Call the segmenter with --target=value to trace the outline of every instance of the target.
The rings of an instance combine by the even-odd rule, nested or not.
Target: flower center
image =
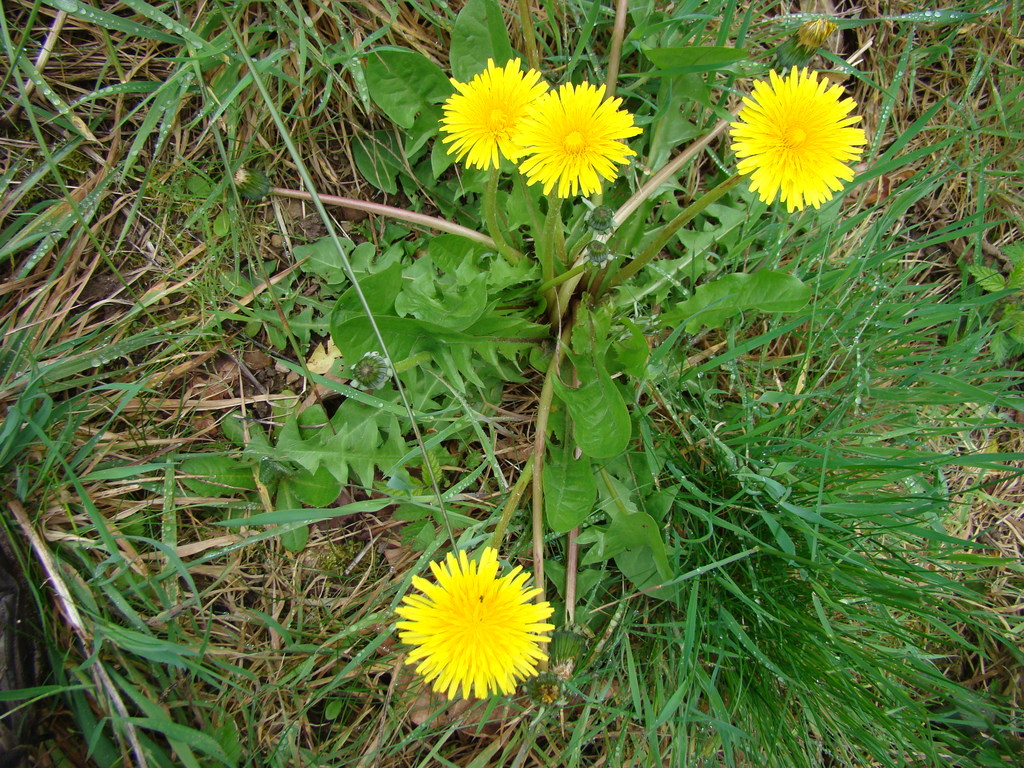
[[[784,139],[784,142],[787,147],[793,148],[798,147],[803,143],[806,138],[806,132],[802,129],[798,127],[791,127],[787,132]]]
[[[567,154],[576,155],[581,154],[584,149],[586,141],[584,135],[579,131],[573,131],[566,135],[563,144],[563,149]]]
[[[512,122],[509,115],[505,110],[496,108],[491,110],[488,122],[488,126],[491,132],[498,134],[508,131]]]

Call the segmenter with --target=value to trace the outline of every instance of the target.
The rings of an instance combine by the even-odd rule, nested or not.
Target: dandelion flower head
[[[403,620],[397,623],[401,641],[412,646],[407,659],[434,689],[452,699],[460,692],[463,698],[473,695],[482,699],[492,694],[512,694],[519,680],[535,675],[538,662],[547,658],[540,646],[551,639],[541,634],[555,628],[544,621],[554,612],[549,602],[532,603],[541,590],[525,586],[531,575],[518,566],[500,578],[497,550],[487,547],[478,562],[470,560],[465,551],[447,555],[446,561],[430,563],[436,582],[414,576],[412,585],[423,594],[407,594],[396,611]]]
[[[465,159],[468,166],[486,170],[499,165],[499,153],[514,161],[520,152],[514,138],[529,106],[548,89],[548,85],[541,80],[541,74],[532,68],[522,73],[519,59],[508,62],[504,67],[498,67],[489,59],[486,69],[467,83],[451,80],[457,91],[442,106],[441,130],[447,135],[441,140],[450,146],[446,150],[460,161]]]
[[[737,172],[751,178],[750,188],[766,203],[772,203],[778,196],[791,212],[812,205],[817,209],[855,175],[847,163],[860,159],[866,139],[863,129],[853,127],[862,117],[848,114],[857,106],[851,98],[843,98],[844,90],[805,68],[802,72],[794,66],[788,78],[770,71],[770,82],[760,81],[754,85],[752,96],[743,98],[744,105],[731,125],[732,147],[738,157]]]
[[[583,83],[579,85],[567,84],[542,96],[533,106],[523,122],[519,137],[525,156],[518,166],[529,184],[542,182],[545,195],[555,189],[559,197],[580,193],[588,195],[601,191],[601,179],[614,180],[617,171],[616,164],[625,164],[635,152],[622,141],[640,133],[641,129],[635,126],[631,114],[619,108],[622,100],[618,98],[605,100],[605,87]]]

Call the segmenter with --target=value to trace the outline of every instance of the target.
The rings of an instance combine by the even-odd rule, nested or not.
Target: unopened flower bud
[[[837,30],[837,25],[825,19],[820,19],[804,23],[799,29],[775,51],[775,68],[780,71],[787,71],[795,66],[799,68],[805,67],[818,50],[830,35]]]
[[[614,225],[614,211],[611,207],[602,205],[591,210],[587,217],[587,224],[592,231],[599,233],[610,232]]]
[[[235,173],[233,179],[240,196],[247,200],[254,201],[260,201],[269,194],[270,184],[265,174],[260,171],[248,169],[242,166]]]
[[[587,246],[587,257],[591,264],[600,267],[615,257],[606,242],[599,240],[594,240]]]
[[[387,382],[392,373],[391,366],[387,358],[374,351],[365,354],[351,369],[352,385],[362,389],[371,390],[379,389]]]
[[[554,632],[549,647],[549,671],[562,680],[567,680],[571,678],[576,665],[584,649],[585,637],[571,630],[561,629]]]

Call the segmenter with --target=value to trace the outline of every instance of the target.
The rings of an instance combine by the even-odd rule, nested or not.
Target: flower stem
[[[532,506],[532,541],[535,582],[541,592],[539,599],[544,600],[544,553],[543,542],[544,538],[543,491],[542,483],[546,436],[554,393],[554,377],[558,375],[565,348],[571,332],[571,324],[567,323],[561,337],[557,342],[547,371],[537,407],[532,461],[533,467]]]
[[[566,546],[566,573],[565,596],[565,625],[571,628],[575,623],[575,609],[578,575],[578,545],[577,538],[579,531],[579,527],[575,527],[567,533]]]
[[[628,0],[616,0],[615,11],[615,17],[608,59],[606,82],[606,98],[614,98],[621,57],[622,44],[625,32]]]
[[[641,204],[655,193],[667,181],[715,138],[723,132],[729,125],[729,121],[722,120],[707,134],[693,143],[659,170],[626,201],[615,213],[613,219],[617,226],[621,226],[625,221]]]
[[[534,467],[532,463],[527,463],[522,470],[506,501],[499,519],[491,538],[490,546],[499,550],[511,518],[516,509],[533,474]]]
[[[526,202],[529,218],[530,231],[535,239],[535,249],[539,249],[540,244],[536,242],[541,233],[541,220],[537,205],[526,184],[522,173],[517,172],[513,174],[514,176],[514,182]]]
[[[498,251],[514,264],[519,262],[523,257],[522,253],[510,246],[504,235],[499,221],[497,207],[497,188],[500,174],[499,167],[495,166],[490,169],[487,182],[484,188],[483,201],[483,208],[484,218],[491,236],[494,241]]]
[[[548,209],[538,247],[541,262],[543,286],[555,279],[555,265],[556,259],[560,267],[564,262],[565,253],[564,230],[560,215],[562,204],[562,198],[556,194],[548,198]],[[553,326],[557,326],[557,321],[561,314],[561,310],[557,306],[556,300],[557,296],[554,290],[548,288],[545,292],[542,288],[541,293],[546,302],[549,315]]]
[[[678,231],[709,205],[721,197],[739,182],[743,178],[737,174],[722,182],[713,189],[695,201],[676,216],[670,223],[665,226],[653,242],[648,246],[646,250],[627,264],[617,273],[610,283],[609,287],[614,287],[629,279],[660,253],[665,246]]]
[[[526,57],[528,66],[533,69],[539,69],[539,56],[532,13],[531,4],[528,0],[519,0],[518,4],[520,19],[526,52]]]
[[[554,277],[541,285],[539,290],[543,293],[560,285],[571,278],[581,274],[586,268],[586,263],[581,263],[566,272]]]
[[[404,221],[422,228],[458,235],[491,248],[498,249],[497,245],[492,238],[482,233],[442,219],[391,206],[340,196],[327,195],[318,193],[317,197],[323,204],[349,208]],[[279,197],[308,201],[315,199],[311,193],[305,191],[274,187],[269,192]]]

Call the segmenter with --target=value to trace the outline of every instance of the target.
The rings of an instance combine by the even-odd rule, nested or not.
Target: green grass
[[[1021,212],[1021,75],[1013,4],[965,4],[926,21],[884,5],[842,20],[843,36],[824,61],[847,72],[873,143],[852,193],[821,211],[785,216],[739,188],[702,213],[650,266],[613,293],[590,327],[618,323],[611,356],[628,362],[630,327],[645,336],[643,374],[615,378],[632,414],[632,440],[618,457],[594,464],[593,513],[583,523],[575,619],[587,645],[555,708],[515,696],[463,708],[427,697],[404,661],[392,613],[413,578],[451,547],[485,544],[533,448],[532,424],[549,352],[540,342],[530,273],[480,269],[481,256],[382,219],[284,201],[242,202],[229,178],[240,165],[267,169],[273,184],[399,205],[473,225],[483,177],[453,169],[431,174],[431,140],[406,152],[417,129],[396,130],[366,80],[366,57],[381,46],[409,48],[445,69],[458,14],[436,4],[171,4],[134,1],[95,9],[19,2],[4,10],[0,83],[17,108],[0,125],[0,290],[3,524],[19,556],[46,669],[22,696],[36,721],[33,765],[262,766],[1006,766],[1020,761],[1020,547],[1013,534],[1023,458],[1019,358],[991,354],[1012,292],[986,293],[967,267],[985,265],[1007,274]],[[630,3],[617,93],[645,127],[639,159],[604,202],[622,203],[633,184],[714,125],[750,83],[748,67],[671,80],[653,69],[644,48],[738,45],[762,62],[795,25],[770,6],[715,3]],[[550,80],[603,80],[615,13],[609,3],[534,3],[540,53]],[[716,277],[774,268],[810,286],[812,301],[794,313],[745,312],[697,333],[659,319]],[[446,279],[445,309],[454,317],[483,289],[495,298],[490,337],[456,336],[432,346],[385,311],[389,269],[400,275],[407,319],[437,297],[408,289]],[[363,392],[310,373],[310,351],[334,332],[355,350],[388,348],[404,390]],[[644,210],[628,235],[636,245],[731,170],[728,141],[718,139]],[[562,623],[569,544],[550,530],[544,539],[550,598]],[[530,504],[521,500],[509,521],[502,556],[530,562]],[[607,553],[633,514],[653,521],[657,540]],[[570,419],[561,405],[551,413],[551,451],[572,452]],[[517,3],[504,3],[513,46],[523,51]],[[36,67],[40,41],[59,22],[50,61]],[[849,68],[843,60],[870,37],[869,57]]]

